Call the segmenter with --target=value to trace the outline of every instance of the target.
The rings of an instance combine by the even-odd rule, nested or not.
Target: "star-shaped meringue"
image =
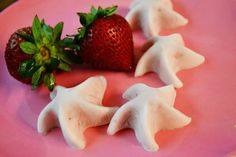
[[[173,9],[173,5],[171,1],[172,0],[134,0],[130,7],[130,11],[128,13],[126,17],[126,19],[129,23],[132,29],[134,30],[138,28],[141,28],[144,33],[147,37],[151,37],[157,35],[161,31],[165,29],[171,29],[186,25],[189,21],[181,15],[175,11]]]
[[[152,71],[158,74],[161,80],[168,85],[173,85],[177,88],[182,88],[183,84],[179,78],[177,77],[176,73],[181,70],[188,69],[195,67],[203,63],[205,59],[204,58],[204,57],[200,55],[186,47],[185,48],[184,42],[180,34],[171,34],[173,35],[165,36],[157,36],[150,39],[145,45],[143,46],[152,44],[150,48],[148,48],[139,61],[136,67],[135,73],[135,77],[141,76],[148,72]]]
[[[191,122],[191,118],[188,117],[173,107],[176,94],[173,86],[167,86],[160,88],[154,88],[147,86],[144,84],[136,84],[128,89],[123,95],[123,97],[129,100],[127,103],[120,107],[113,117],[111,121],[107,130],[108,134],[112,135],[121,130],[125,128],[130,128],[134,130],[137,139],[142,146],[148,151],[156,151],[159,147],[155,141],[155,135],[158,131],[170,129],[180,128],[185,126]]]
[[[69,145],[76,148],[81,149],[85,148],[86,144],[86,141],[83,133],[87,128],[92,127],[104,125],[109,123],[113,115],[118,108],[116,107],[106,107],[102,106],[102,101],[106,87],[106,81],[104,77],[100,76],[96,76],[88,79],[79,85],[71,88],[67,88],[60,86],[56,86],[53,92],[50,94],[52,101],[43,109],[38,118],[38,132],[44,134],[45,134],[53,128],[56,127],[60,127],[62,131],[63,135],[65,139]]]

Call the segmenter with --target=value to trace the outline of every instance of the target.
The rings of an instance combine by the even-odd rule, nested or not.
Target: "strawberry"
[[[24,27],[26,28],[19,29],[11,35],[6,47],[5,56],[6,63],[9,73],[16,79],[24,83],[29,84],[31,83],[31,78],[27,77],[22,78],[18,72],[18,69],[20,65],[21,62],[27,59],[33,58],[32,57],[32,55],[24,53],[23,52],[20,48],[19,46],[21,43],[26,41],[19,35],[17,34],[26,34],[30,36],[32,35],[32,31],[31,27]]]
[[[42,81],[46,87],[47,86],[49,90],[53,89],[55,85],[55,80],[54,73],[59,69],[65,71],[70,71],[69,63],[71,63],[70,56],[77,46],[73,44],[73,40],[64,38],[66,39],[60,40],[63,26],[62,22],[58,23],[54,28],[44,23],[44,20],[40,21],[36,15],[33,21],[32,27],[26,27],[18,30],[12,34],[7,44],[5,52],[5,59],[9,73],[16,79],[24,83],[29,84],[31,83],[34,90]]]
[[[133,52],[134,50],[132,33],[131,29],[128,23],[122,16],[115,14],[118,6],[114,6],[114,7],[103,9],[100,6],[97,10],[93,6],[90,13],[78,13],[82,26],[79,30],[79,34],[75,35],[74,41],[81,47],[79,53],[81,56],[83,61],[91,65],[96,68],[102,69],[115,70],[131,70],[133,65]]]

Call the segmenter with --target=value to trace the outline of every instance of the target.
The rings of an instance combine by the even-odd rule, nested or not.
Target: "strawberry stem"
[[[33,21],[32,26],[32,35],[23,34],[19,34],[22,38],[26,40],[25,42],[21,42],[20,47],[23,52],[27,54],[31,54],[33,55],[32,59],[24,60],[20,65],[18,71],[22,77],[32,77],[32,85],[33,89],[34,89],[43,82],[45,86],[47,86],[49,90],[53,89],[55,85],[55,79],[53,73],[59,69],[65,71],[70,71],[70,68],[68,64],[72,62],[67,54],[74,52],[73,46],[76,45],[70,40],[61,40],[61,36],[63,28],[63,22],[58,23],[54,28],[46,24],[44,20],[40,21],[37,15],[36,15]]]
[[[116,6],[108,7],[104,9],[103,8],[99,6],[98,9],[92,6],[89,13],[80,13],[82,12],[77,13],[80,18],[80,22],[82,26],[78,29],[79,33],[75,35],[75,40],[78,41],[82,39],[85,35],[87,32],[88,27],[96,20],[100,18],[105,18],[103,17],[111,16],[116,13],[118,6],[114,5]]]

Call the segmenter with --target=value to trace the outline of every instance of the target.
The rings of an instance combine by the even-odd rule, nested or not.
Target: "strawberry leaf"
[[[63,47],[64,46],[72,44],[74,44],[74,40],[71,38],[65,38],[61,41],[63,41],[62,45],[63,43]]]
[[[34,43],[34,41],[33,37],[27,34],[25,34],[15,33],[25,40],[30,42]]]
[[[41,28],[44,24],[45,26],[45,20],[43,18],[40,23],[41,23]]]
[[[68,64],[61,62],[60,63],[58,67],[60,69],[64,71],[68,71],[66,72],[71,71],[71,69]]]
[[[55,85],[55,79],[52,73],[56,72],[56,70],[60,69],[66,71],[70,71],[69,64],[73,63],[72,59],[75,59],[75,54],[72,58],[70,55],[67,55],[67,51],[71,51],[73,55],[80,49],[79,45],[73,39],[69,39],[61,40],[61,36],[63,27],[63,22],[58,23],[54,28],[46,24],[44,20],[39,20],[37,14],[34,18],[32,25],[32,36],[31,33],[27,34],[17,34],[27,42],[21,42],[19,47],[24,53],[32,55],[31,59],[23,61],[19,66],[18,70],[19,74],[23,77],[32,77],[32,88],[34,89],[43,82],[47,86],[49,90],[52,90]],[[92,14],[85,17],[85,24],[89,24],[92,20],[90,20],[93,18]]]
[[[77,40],[84,38],[84,37],[86,33],[86,27],[81,27],[79,33],[77,37]]]
[[[51,70],[53,70],[57,69],[57,68],[59,65],[60,61],[59,60],[55,58],[51,58],[50,64],[49,65]]]
[[[41,79],[42,73],[46,70],[44,66],[42,66],[33,74],[32,79],[32,88],[35,89],[36,89],[39,84],[41,83]]]
[[[39,67],[37,66],[35,60],[31,58],[32,59],[27,59],[22,62],[19,67],[18,71],[20,75],[20,76],[25,77],[30,77],[34,74],[36,70],[38,70]]]
[[[53,32],[53,42],[56,42],[60,40],[61,36],[64,23],[62,22],[59,23],[54,27]]]
[[[88,25],[87,24],[87,18],[86,20],[87,14],[85,13],[78,13],[78,14],[80,18],[80,23],[84,26]]]
[[[117,10],[118,6],[109,7],[104,9],[103,8],[99,6],[97,10],[93,5],[90,10],[90,13],[76,13],[78,14],[80,18],[80,22],[83,27],[79,28],[78,31],[79,33],[75,35],[74,36],[74,40],[77,42],[81,41],[79,40],[83,38],[84,38],[85,35],[89,26],[96,20],[100,18],[101,18],[113,15]]]
[[[74,42],[74,39],[70,38],[64,38],[60,44],[62,44],[60,45],[67,49],[69,49],[80,50],[80,46]]]
[[[88,26],[93,22],[95,18],[92,14],[82,13],[78,13],[78,14],[80,17],[80,22],[83,26],[87,27]]]
[[[76,63],[78,62],[73,62],[74,59],[78,57],[74,55],[72,57],[73,51],[71,50],[65,50],[65,52],[61,53],[58,54],[59,57],[61,61],[66,62],[64,63],[71,64]]]
[[[47,86],[50,91],[52,91],[55,85],[55,78],[53,74],[51,73],[46,73],[44,77],[44,85]]]
[[[92,6],[90,11],[91,15],[93,15],[95,17],[97,13],[97,9],[93,6]]]
[[[35,53],[37,54],[34,54],[33,58],[35,61],[37,65],[42,65],[43,60],[42,59],[42,55],[39,53]]]
[[[110,16],[114,14],[115,14],[115,13],[117,10],[118,6],[108,7],[104,9],[103,8],[99,6],[97,12],[97,18],[100,18]]]
[[[20,47],[23,52],[27,54],[33,54],[37,52],[38,50],[35,45],[30,42],[22,42],[21,44],[20,42]]]
[[[114,14],[117,10],[118,6],[112,6],[114,7],[109,7],[105,9],[106,15],[106,16],[110,16]]]
[[[34,39],[37,45],[40,45],[41,39],[41,29],[42,31],[41,23],[37,15],[36,15],[33,21],[32,27],[32,31]]]
[[[42,34],[43,44],[47,44],[51,42],[52,40],[53,31],[52,31],[51,27],[47,25],[43,25],[42,28]]]
[[[99,5],[97,13],[97,18],[101,18],[105,16],[105,10],[101,7]]]
[[[68,64],[72,64],[72,60],[69,58],[70,57],[65,54],[67,53],[62,53],[58,54],[58,55],[62,61]]]

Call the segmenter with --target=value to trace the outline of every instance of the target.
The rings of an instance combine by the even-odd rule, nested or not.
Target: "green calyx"
[[[70,71],[69,63],[70,65],[71,61],[67,55],[68,51],[70,51],[70,47],[74,46],[73,42],[69,42],[67,41],[61,40],[61,36],[63,27],[63,22],[58,23],[54,28],[50,27],[50,26],[45,24],[44,20],[40,21],[37,15],[36,15],[33,21],[32,28],[32,36],[28,34],[17,34],[27,41],[21,43],[20,46],[21,49],[24,53],[33,55],[33,57],[29,59],[24,60],[20,65],[18,70],[19,74],[23,77],[32,77],[32,86],[34,90],[37,86],[43,82],[45,86],[47,86],[49,90],[53,90],[55,83],[55,78],[53,74],[57,69],[65,71]]]
[[[89,13],[76,13],[78,14],[80,18],[80,22],[82,26],[78,29],[79,33],[75,35],[75,40],[78,41],[82,39],[85,35],[87,32],[88,27],[96,20],[100,18],[103,18],[108,16],[112,16],[117,10],[118,6],[106,7],[108,8],[103,9],[103,8],[99,6],[97,10],[95,7],[91,7],[91,9]]]

